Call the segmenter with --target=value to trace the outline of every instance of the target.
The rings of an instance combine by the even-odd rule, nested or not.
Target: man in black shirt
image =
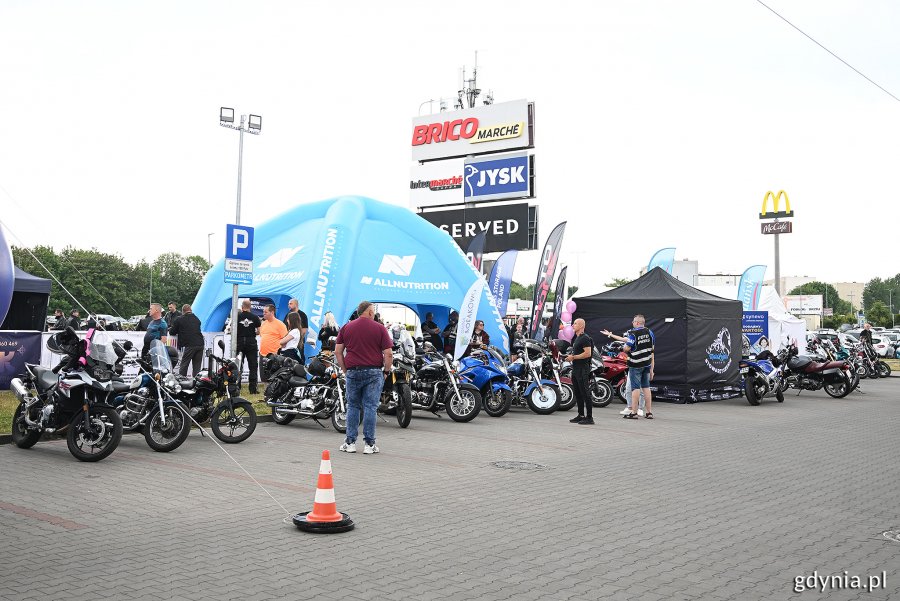
[[[573,363],[572,380],[579,414],[569,421],[581,425],[593,425],[592,412],[592,403],[588,385],[588,379],[591,375],[591,361],[593,341],[585,332],[585,321],[580,318],[572,322],[576,337],[573,342],[570,353],[566,356],[566,360]]]
[[[307,332],[308,330],[308,318],[304,311],[299,309],[299,301],[295,297],[289,300],[289,313],[297,313],[300,319],[300,342],[297,349],[301,362],[305,363],[305,354],[304,350]],[[283,321],[289,332],[291,329],[287,322],[287,314]]]
[[[181,312],[177,311],[177,307],[175,301],[170,301],[168,304],[168,312],[165,314],[164,319],[167,323],[167,327],[171,328],[175,322],[182,314]]]
[[[71,327],[75,330],[82,330],[80,323],[80,315],[78,309],[72,309],[70,313],[70,317],[66,324],[67,327]]]
[[[245,299],[242,303],[242,309],[237,318],[237,352],[242,353],[248,362],[249,372],[249,392],[257,395],[258,369],[258,348],[257,341],[258,329],[261,324],[260,318],[251,312],[251,301]]]
[[[177,346],[182,353],[179,371],[180,376],[186,376],[188,364],[192,363],[192,375],[196,376],[200,370],[203,356],[204,340],[201,331],[201,322],[193,313],[190,305],[186,304],[182,306],[182,311],[169,328],[169,333],[177,337]]]
[[[425,314],[425,320],[421,325],[424,340],[429,342],[434,346],[435,350],[441,351],[443,348],[443,342],[440,335],[440,330],[436,323],[432,320],[434,319],[433,313],[429,312]]]

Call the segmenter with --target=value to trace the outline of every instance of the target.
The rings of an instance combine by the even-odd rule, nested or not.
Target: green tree
[[[603,285],[611,288],[615,288],[629,283],[634,279],[632,278],[617,278],[613,278],[611,282],[606,283]]]
[[[567,286],[567,298],[572,298],[579,288],[578,286]]]
[[[866,309],[866,320],[876,326],[889,327],[891,326],[891,314],[886,304],[879,300],[876,300],[873,304]]]
[[[823,295],[823,307],[833,309],[835,314],[847,314],[852,313],[852,308],[849,302],[841,299],[835,288],[831,284],[815,281],[799,286],[790,291],[789,295]]]
[[[886,305],[893,304],[895,312],[900,302],[900,273],[893,277],[885,280],[879,278],[875,278],[869,281],[864,288],[863,297],[863,302],[868,315],[868,308],[872,306],[876,301],[880,301]]]
[[[533,300],[534,286],[532,283],[526,287],[519,283],[514,281],[512,281],[510,285],[510,298],[524,300]]]

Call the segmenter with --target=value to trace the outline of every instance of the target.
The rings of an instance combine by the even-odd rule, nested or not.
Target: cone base
[[[311,512],[303,512],[293,516],[292,520],[298,529],[305,532],[318,533],[338,533],[350,531],[356,526],[353,521],[346,513],[341,513],[342,518],[340,521],[328,522],[317,522],[307,521],[306,517]]]

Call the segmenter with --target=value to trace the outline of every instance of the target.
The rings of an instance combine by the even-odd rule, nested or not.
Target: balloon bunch
[[[577,306],[573,300],[568,300],[565,306],[565,310],[561,312],[560,316],[561,322],[563,326],[560,335],[561,338],[569,342],[573,340],[575,333],[572,323],[573,314],[576,310]]]

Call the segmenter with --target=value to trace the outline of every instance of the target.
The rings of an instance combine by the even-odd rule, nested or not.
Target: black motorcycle
[[[345,380],[332,354],[321,353],[312,358],[308,367],[290,357],[272,354],[264,358],[266,371],[270,374],[269,381],[264,393],[265,402],[272,410],[273,421],[277,424],[286,425],[292,422],[295,418],[310,419],[325,427],[319,420],[330,419],[335,431],[342,433],[346,433],[346,393]]]
[[[123,429],[121,419],[109,402],[126,384],[112,382],[117,363],[125,356],[125,350],[106,337],[104,333],[92,331],[86,339],[79,339],[73,328],[69,327],[47,340],[47,346],[52,353],[64,355],[62,361],[51,370],[34,364],[26,364],[26,373],[11,380],[10,386],[19,401],[12,420],[12,440],[19,448],[29,448],[38,442],[42,434],[67,431],[67,445],[70,453],[80,461],[92,462],[102,460],[113,452],[121,440]]]
[[[119,414],[125,430],[135,432],[142,432],[148,445],[156,452],[170,452],[181,446],[190,434],[191,424],[183,409],[174,397],[178,389],[177,379],[173,372],[173,362],[178,358],[177,350],[163,344],[158,340],[153,340],[146,356],[136,361],[141,371],[125,393],[117,396],[114,405]]]
[[[458,362],[434,349],[430,342],[425,342],[422,348],[416,350],[416,371],[411,383],[413,408],[429,411],[436,415],[441,408],[445,408],[452,420],[459,422],[469,422],[477,416],[482,406],[482,398],[478,388],[474,385],[460,380],[458,372]]]
[[[239,443],[250,437],[255,430],[258,420],[256,412],[251,402],[240,396],[241,371],[237,359],[217,356],[212,350],[206,349],[208,364],[207,370],[190,378],[178,377],[175,389],[175,397],[186,406],[191,417],[199,424],[209,420],[214,435],[221,441],[231,444]],[[218,346],[223,352],[225,347],[224,342],[219,339]]]
[[[412,395],[411,382],[416,373],[415,366],[416,354],[415,345],[409,333],[405,330],[394,333],[392,370],[390,376],[386,377],[382,392],[378,411],[388,415],[396,415],[400,428],[406,428],[410,424],[412,412]]]

